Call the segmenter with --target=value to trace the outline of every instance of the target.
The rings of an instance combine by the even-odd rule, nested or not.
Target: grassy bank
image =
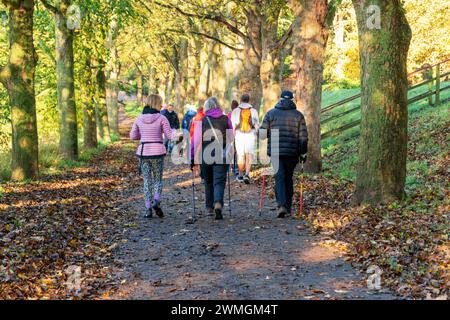
[[[78,161],[64,160],[58,152],[58,144],[53,141],[58,141],[55,139],[51,141],[47,140],[41,141],[39,145],[39,158],[40,174],[57,174],[68,168],[80,167],[85,165],[94,157],[98,155],[105,150],[109,143],[100,141],[97,149],[87,149],[82,146],[82,141],[79,142],[80,148]],[[11,172],[11,155],[10,151],[5,151],[0,153],[0,183],[5,182],[9,179]],[[117,139],[113,139],[115,142]]]
[[[419,298],[444,299],[449,297],[450,262],[449,224],[450,200],[449,194],[450,140],[449,102],[438,107],[429,107],[426,100],[410,106],[409,138],[406,187],[407,197],[405,201],[383,205],[354,207],[351,202],[357,166],[359,138],[345,139],[340,136],[334,140],[327,141],[324,147],[324,173],[320,176],[309,176],[306,181],[308,209],[305,217],[317,231],[330,236],[341,247],[347,248],[348,259],[364,272],[371,266],[379,266],[382,271],[382,288],[392,288],[399,296]]]

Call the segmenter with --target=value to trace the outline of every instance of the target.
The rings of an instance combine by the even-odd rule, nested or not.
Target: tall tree
[[[407,108],[407,56],[411,38],[411,31],[400,0],[352,0],[356,12],[358,28],[361,66],[361,85],[362,93],[361,104],[362,110],[361,133],[359,152],[359,163],[357,175],[355,197],[356,203],[366,202],[371,203],[385,202],[400,199],[404,196],[406,174],[408,113]]]
[[[116,44],[119,26],[115,15],[113,15],[110,21],[108,38],[107,42],[107,46],[109,50],[109,58],[106,67],[106,99],[110,132],[116,136],[119,136],[119,117],[118,102],[119,82],[119,78],[121,67],[118,55],[118,50]]]
[[[109,125],[107,108],[106,99],[106,78],[104,70],[104,63],[100,60],[97,65],[97,71],[95,77],[95,83],[97,89],[95,97],[95,112],[97,127],[97,132],[98,138],[106,142],[111,142],[111,134]]]
[[[35,69],[37,61],[37,57],[34,46],[33,37],[33,22],[34,0],[12,1],[3,0],[9,11],[9,55],[8,64],[0,69],[0,80],[8,92],[11,109],[12,137],[12,174],[11,179],[17,181],[36,178],[38,175],[38,139],[36,117],[35,86]]]
[[[220,2],[212,4],[208,7],[191,4],[184,6],[168,2],[162,3],[155,1],[156,4],[162,7],[171,9],[184,16],[204,20],[214,21],[218,25],[223,27],[231,33],[240,38],[242,44],[242,48],[234,48],[239,53],[243,63],[243,68],[240,78],[239,85],[241,93],[248,93],[251,97],[251,101],[255,108],[260,109],[263,96],[263,88],[269,90],[273,90],[270,84],[273,78],[269,75],[278,74],[270,69],[283,46],[281,42],[285,41],[291,35],[291,29],[289,28],[286,33],[278,39],[277,34],[278,22],[273,23],[269,21],[279,18],[277,14],[274,16],[266,14],[272,11],[273,1],[265,0],[253,0],[249,1],[240,1],[235,3],[238,10],[233,11],[234,17],[228,16],[229,2],[224,5]],[[223,40],[219,39],[210,33],[195,32],[209,39],[212,39],[230,48],[233,48]],[[266,49],[264,57],[269,59],[271,62],[267,64],[261,69],[262,65],[263,51],[263,43],[270,44]],[[285,0],[276,1],[276,6],[285,5]],[[263,35],[274,37],[267,41],[263,39]],[[261,70],[264,70],[266,77],[261,78]],[[265,32],[261,31],[265,23]]]
[[[267,111],[275,106],[279,98],[281,91],[281,69],[286,55],[283,49],[292,34],[292,24],[280,39],[279,37],[279,21],[281,12],[287,2],[278,0],[276,1],[265,1],[263,9],[264,14],[261,25],[261,58],[260,73],[263,97],[264,111]]]
[[[137,101],[139,105],[142,105],[143,101],[144,89],[144,78],[143,73],[141,69],[142,67],[137,63],[135,63],[136,69],[136,74],[137,94]]]
[[[72,0],[55,0],[53,5],[47,0],[42,0],[42,2],[47,9],[53,13],[55,21],[56,51],[57,92],[58,100],[60,141],[59,144],[60,153],[65,159],[74,160],[78,158],[77,114],[76,110],[75,95],[74,62],[74,52],[73,45],[75,25],[71,25],[68,20],[72,18],[71,6]]]
[[[306,171],[314,173],[320,172],[322,167],[321,152],[321,130],[320,121],[322,90],[323,72],[323,67],[325,59],[325,50],[329,33],[329,29],[333,22],[335,10],[338,0],[291,0],[291,6],[294,12],[295,24],[293,30],[293,58],[295,62],[297,82],[296,87],[296,97],[299,110],[304,114],[308,129],[309,138],[308,155],[308,160],[305,166]]]
[[[83,125],[84,147],[89,149],[93,148],[97,148],[98,141],[97,134],[97,124],[95,114],[95,81],[93,73],[92,63],[90,57],[85,57],[81,79],[82,86],[81,87],[81,100],[83,107]]]

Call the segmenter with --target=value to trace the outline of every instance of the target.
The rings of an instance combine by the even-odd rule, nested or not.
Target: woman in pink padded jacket
[[[144,194],[146,211],[144,217],[147,218],[152,218],[154,210],[158,217],[162,218],[164,214],[161,208],[161,196],[163,185],[163,174],[164,158],[167,152],[164,143],[164,134],[170,141],[172,138],[172,130],[166,117],[160,114],[160,110],[162,105],[162,98],[158,95],[150,95],[147,100],[147,104],[143,110],[143,114],[138,117],[133,125],[130,135],[130,140],[139,140],[140,144],[136,153],[140,160],[140,173],[142,173],[144,178]]]

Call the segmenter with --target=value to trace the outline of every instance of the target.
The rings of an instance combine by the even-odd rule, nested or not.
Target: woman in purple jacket
[[[150,95],[147,100],[147,106],[143,109],[143,114],[138,117],[133,125],[130,135],[130,140],[139,140],[140,144],[136,153],[140,160],[140,171],[143,175],[144,179],[144,195],[146,212],[144,218],[152,218],[153,214],[152,208],[157,215],[162,218],[163,214],[161,207],[161,196],[163,185],[163,170],[164,158],[167,152],[164,143],[163,133],[170,141],[172,138],[172,131],[169,122],[166,117],[160,114],[162,99],[159,95]]]

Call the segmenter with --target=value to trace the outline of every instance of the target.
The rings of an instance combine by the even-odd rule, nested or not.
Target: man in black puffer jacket
[[[176,130],[180,129],[180,122],[177,114],[174,110],[174,106],[170,103],[167,108],[161,111],[161,115],[165,116],[168,120],[171,128],[172,130]],[[172,154],[172,151],[174,147],[174,143],[172,140],[169,144],[169,139],[165,136],[164,144],[168,153],[168,154]]]
[[[263,137],[265,129],[269,140],[268,147],[268,154],[272,159],[272,164],[277,156],[279,161],[278,170],[275,175],[275,189],[276,197],[279,208],[278,217],[283,218],[289,213],[291,213],[294,193],[293,174],[296,167],[299,162],[306,163],[308,143],[308,134],[305,119],[302,113],[297,110],[294,100],[293,92],[287,91],[282,92],[281,99],[275,107],[267,113],[260,128],[260,133]],[[274,130],[278,130],[278,136],[277,138]]]

